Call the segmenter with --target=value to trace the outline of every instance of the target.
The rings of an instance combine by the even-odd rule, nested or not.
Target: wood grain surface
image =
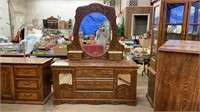
[[[163,45],[164,50],[160,48],[158,55],[157,72],[155,89],[154,104],[154,110],[157,111],[195,111],[198,109],[199,99],[199,54],[197,53],[190,53],[189,49],[183,52],[179,52],[179,50],[178,49],[170,51],[165,47],[169,42],[168,43]],[[188,42],[184,42],[184,44],[180,42],[180,43],[176,44],[176,48],[180,48],[183,49],[179,46],[188,46],[188,47],[193,45],[195,44],[188,44]]]

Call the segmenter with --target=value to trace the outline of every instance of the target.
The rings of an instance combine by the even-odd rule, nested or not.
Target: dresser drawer
[[[14,68],[15,76],[20,77],[39,77],[38,70],[38,66],[15,66]]]
[[[114,82],[112,80],[102,81],[91,81],[77,80],[76,83],[76,89],[79,90],[103,90],[104,91],[109,90],[113,90],[113,86]]]
[[[88,77],[103,78],[113,78],[113,69],[111,68],[87,68],[89,69],[85,68],[83,69],[81,68],[77,68],[76,71],[76,77]]]
[[[21,89],[19,88],[24,89],[37,89],[40,87],[38,87],[39,85],[39,81],[36,79],[16,79],[16,85],[17,89]]]
[[[85,99],[112,99],[113,97],[113,92],[76,92],[76,98]]]
[[[28,92],[22,91],[18,91],[17,90],[16,95],[17,100],[39,100],[39,93],[37,92]]]

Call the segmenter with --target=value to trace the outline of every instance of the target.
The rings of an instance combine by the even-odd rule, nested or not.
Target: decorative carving
[[[80,45],[78,33],[79,32],[79,28],[84,17],[93,12],[98,12],[106,16],[110,23],[110,24],[112,31],[112,39],[110,43],[110,46],[107,52],[103,55],[99,57],[92,57],[88,55],[84,52],[82,53],[83,59],[108,59],[108,51],[119,51],[123,52],[124,47],[118,41],[117,36],[118,32],[117,28],[116,21],[115,9],[112,7],[105,6],[101,4],[97,3],[95,3],[85,6],[78,7],[76,11],[75,20],[76,20],[75,23],[73,31],[74,40],[73,40],[72,44],[69,45],[67,49],[69,50],[67,51],[82,51],[81,45]],[[124,59],[122,58],[118,59],[120,60]],[[69,59],[71,59],[70,56]],[[69,52],[68,54],[70,54]]]
[[[60,75],[59,73],[59,85],[63,84],[67,84],[72,85],[72,74],[69,73],[65,74],[61,73]]]

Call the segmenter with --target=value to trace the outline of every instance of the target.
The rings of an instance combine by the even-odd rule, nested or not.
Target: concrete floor
[[[18,104],[0,104],[0,112],[127,112],[142,111],[146,111],[150,112],[154,110],[153,109],[150,105],[145,95],[146,95],[147,91],[147,76],[143,76],[141,75],[141,71],[143,66],[140,66],[140,69],[138,70],[137,89],[137,106],[119,105],[111,105],[107,104],[97,105],[79,104],[65,104],[54,106],[52,103],[52,99],[51,97],[45,105],[36,105]]]

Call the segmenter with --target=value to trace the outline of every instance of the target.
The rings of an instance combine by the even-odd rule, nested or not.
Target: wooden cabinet
[[[155,87],[154,108],[155,111],[196,111],[198,110],[199,102],[199,75],[200,69],[199,71],[200,63],[199,57],[200,53],[200,42],[198,41],[193,41],[173,40],[169,40],[162,46],[159,49],[157,64],[157,71]]]
[[[1,70],[2,70],[1,81],[1,89],[2,87],[1,93],[2,91],[1,98],[1,102],[20,103],[27,103],[40,104],[44,104],[48,99],[51,95],[51,73],[49,70],[51,62],[51,59],[37,59],[25,58],[27,59],[21,58],[16,58],[2,57],[0,61],[2,65]]]
[[[160,38],[159,34],[160,36],[162,24],[160,22],[162,18],[162,16],[160,14],[161,10],[162,12],[161,1],[159,0],[155,0],[157,1],[153,1],[153,17],[152,34],[151,50],[150,57],[150,63],[148,69],[148,89],[147,94],[146,96],[150,103],[153,108],[154,100],[154,88],[155,84],[156,70],[156,62],[157,50],[159,46],[159,44],[158,44],[160,39],[158,38]]]
[[[60,62],[56,62],[51,65],[53,73],[54,98],[53,100],[54,104],[60,104],[65,102],[70,103],[87,103],[91,104],[108,103],[118,104],[122,103],[130,105],[136,105],[136,94],[137,66],[134,62],[122,61],[117,61],[95,60],[83,60],[81,61],[74,61]],[[128,75],[129,77],[129,82],[125,81],[124,80],[119,78],[120,76],[121,75]]]
[[[199,30],[200,24],[200,19],[199,12],[200,8],[199,5],[200,1],[198,0],[189,0],[191,1],[185,0],[173,0],[175,1],[169,0],[165,0],[164,6],[163,21],[163,26],[162,33],[161,38],[162,36],[161,42],[163,43],[170,39],[181,40],[200,40],[199,36],[200,28]]]
[[[2,65],[1,68],[1,100],[14,100],[15,98],[14,81],[13,68],[12,64],[11,66],[6,65]]]
[[[199,9],[200,11],[199,3],[200,5],[200,0],[157,0],[153,2],[154,11],[153,16],[154,14],[152,29],[153,35],[151,49],[151,53],[149,71],[149,75],[155,74],[154,75],[156,76],[150,76],[149,79],[148,88],[153,88],[155,87],[151,87],[155,85],[153,77],[156,77],[157,65],[157,55],[158,48],[162,45],[168,40],[192,40],[199,41],[200,39],[199,35],[200,29],[200,16]],[[154,101],[153,98],[154,91],[152,91],[148,89],[148,91],[147,96],[150,101]],[[149,102],[152,104],[153,106],[153,102]]]

